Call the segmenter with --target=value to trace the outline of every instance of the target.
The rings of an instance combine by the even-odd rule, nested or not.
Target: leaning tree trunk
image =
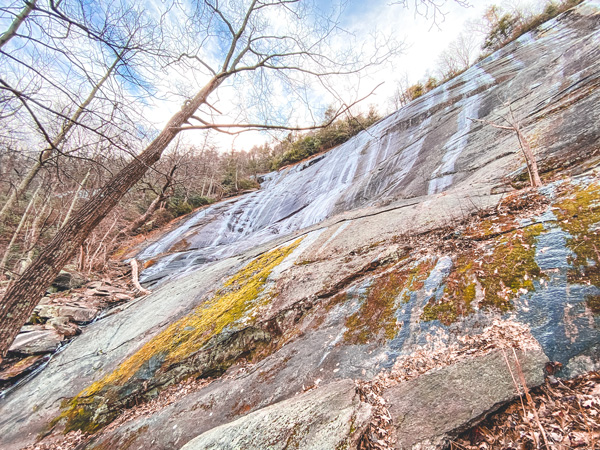
[[[133,234],[139,228],[146,223],[153,213],[157,210],[160,205],[167,197],[165,192],[161,192],[151,203],[146,211],[136,219],[134,220],[132,224],[123,231],[123,234]]]
[[[42,151],[34,165],[29,170],[16,188],[11,193],[8,199],[0,211],[0,221],[4,218],[17,201],[25,192],[42,167],[50,158],[54,153],[54,149],[61,145],[66,138],[69,132],[85,111],[100,90],[102,86],[110,76],[125,53],[123,50],[116,58],[103,77],[93,88],[88,96],[64,125],[61,131],[53,140],[50,147]]]
[[[151,216],[168,197],[167,194],[168,189],[170,188],[173,182],[173,178],[174,174],[177,169],[177,165],[174,165],[168,175],[166,175],[166,181],[161,190],[159,194],[151,203],[145,212],[136,219],[134,220],[132,224],[119,234],[132,234],[139,228],[146,223]]]
[[[106,184],[97,194],[78,210],[53,239],[40,253],[36,259],[13,285],[9,287],[0,303],[0,359],[5,356],[11,344],[22,326],[28,319],[49,285],[74,255],[90,233],[112,209],[132,186],[141,179],[149,168],[160,159],[162,153],[177,134],[179,129],[207,99],[210,94],[225,80],[222,76],[213,78],[192,99],[184,104],[181,110],[174,115],[163,130],[141,154],[127,165],[110,180]]]

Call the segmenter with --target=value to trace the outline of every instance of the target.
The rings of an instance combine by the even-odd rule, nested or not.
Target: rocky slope
[[[563,365],[562,376],[569,377],[600,368],[600,252],[600,183],[595,169],[600,148],[600,1],[588,1],[516,41],[332,151],[268,176],[260,191],[206,208],[138,254],[147,264],[142,278],[154,293],[127,304],[122,310],[90,325],[36,377],[0,400],[0,445],[7,449],[19,449],[54,431],[72,432],[70,440],[87,449],[388,448],[439,448],[517,394],[516,385],[543,383],[545,363],[556,360]],[[520,190],[528,178],[515,136],[468,119],[500,120],[510,102],[543,167],[546,184],[540,191]],[[56,448],[61,437],[50,435],[37,448]]]

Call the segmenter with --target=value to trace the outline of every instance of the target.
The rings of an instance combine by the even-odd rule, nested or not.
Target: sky
[[[428,74],[434,74],[439,54],[463,31],[466,22],[480,19],[487,7],[493,4],[506,4],[501,0],[470,0],[467,7],[462,6],[454,0],[446,0],[441,7],[445,15],[434,22],[431,16],[427,17],[416,13],[413,0],[409,0],[408,8],[391,0],[348,0],[341,18],[341,26],[360,40],[361,36],[367,37],[374,32],[392,36],[403,43],[405,50],[362,80],[357,94],[352,98],[360,97],[381,83],[373,95],[362,104],[365,111],[369,105],[374,105],[379,112],[383,114],[391,112],[389,100],[397,86],[397,80],[407,75],[410,84],[425,79]],[[225,152],[232,148],[249,150],[252,146],[261,144],[271,139],[270,135],[257,132],[249,132],[241,135],[234,139],[226,135],[215,133],[212,140]],[[149,116],[159,129],[180,106],[180,99],[167,99],[156,103]],[[226,108],[228,101],[232,103],[238,93],[226,90],[219,94],[219,103]],[[203,139],[199,131],[187,131],[184,140],[192,144]],[[511,0],[513,5],[531,6],[536,0]],[[312,96],[322,102],[327,102],[327,93],[316,91]],[[317,0],[320,7],[325,10],[331,6],[333,0]],[[231,118],[236,120],[236,113],[232,108],[229,112]]]

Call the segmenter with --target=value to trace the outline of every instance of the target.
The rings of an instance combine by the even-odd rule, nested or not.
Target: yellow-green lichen
[[[600,287],[600,236],[597,225],[600,221],[600,186],[593,184],[585,188],[575,188],[572,194],[558,202],[554,211],[560,227],[571,235],[567,240],[567,246],[573,253],[569,261],[574,266],[570,274],[570,281],[576,282],[589,280],[595,285]]]
[[[166,329],[148,342],[139,350],[122,363],[116,370],[94,383],[64,405],[66,410],[58,419],[67,418],[67,431],[78,429],[85,431],[95,431],[99,425],[93,422],[94,412],[90,406],[94,404],[94,396],[102,393],[108,388],[125,385],[138,371],[151,365],[156,361],[154,372],[182,362],[199,350],[213,337],[222,332],[224,328],[246,319],[253,321],[255,310],[264,304],[264,299],[270,299],[269,295],[262,295],[266,281],[273,269],[279,265],[300,243],[300,238],[292,244],[272,250],[255,259],[236,274],[225,282],[222,288],[216,292],[212,299],[196,308],[193,312],[172,324]]]
[[[568,273],[568,281],[572,283],[590,283],[600,288],[600,229],[600,184],[591,184],[586,187],[575,187],[560,201],[555,204],[556,208],[554,212],[558,220],[559,226],[571,236],[567,240],[567,246],[572,252],[569,261],[571,267]],[[587,300],[588,306],[596,313],[600,312],[600,301],[591,295]]]
[[[533,281],[544,277],[535,259],[535,239],[544,229],[542,224],[535,224],[495,238],[491,243],[491,250],[479,248],[469,250],[457,257],[454,269],[448,277],[443,297],[437,301],[433,300],[425,307],[421,317],[422,321],[439,320],[445,324],[450,324],[459,318],[473,312],[479,286],[481,294],[478,304],[478,308],[492,308],[505,312],[512,309],[512,300],[522,293],[535,290]]]
[[[412,267],[406,267],[391,270],[374,279],[364,295],[364,299],[360,309],[346,319],[346,330],[344,334],[344,341],[351,344],[365,344],[374,340],[394,339],[399,328],[396,315],[398,297],[402,294],[401,302],[408,302],[411,293],[423,287],[424,282],[433,268],[434,261],[426,260]]]

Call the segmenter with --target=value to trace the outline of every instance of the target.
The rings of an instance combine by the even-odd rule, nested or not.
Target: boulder
[[[15,340],[9,349],[10,352],[26,354],[31,354],[50,353],[55,351],[62,342],[63,338],[56,330],[41,330],[39,331],[34,331],[18,334]]]
[[[34,314],[36,314],[38,318],[45,320],[51,319],[60,316],[59,310],[61,306],[55,305],[50,305],[46,304],[44,305],[38,305],[34,310]]]
[[[77,273],[69,272],[62,270],[52,284],[51,287],[55,292],[63,291],[81,287],[84,285],[87,280],[81,275]]]
[[[32,369],[34,365],[44,357],[44,355],[31,355],[19,361],[7,368],[0,372],[0,381],[7,381],[18,377]]]
[[[68,317],[73,321],[77,323],[87,323],[93,320],[98,314],[98,310],[93,308],[89,308],[70,306],[61,306],[58,311],[57,317]]]
[[[502,351],[498,350],[483,356],[462,361],[429,373],[386,390],[383,395],[385,399],[395,427],[397,449],[439,450],[446,447],[451,439],[480,420],[503,404],[515,398],[518,394],[512,377],[519,379],[518,370],[511,349],[505,351],[511,365],[509,369]],[[543,383],[544,379],[543,369],[548,359],[540,349],[526,352],[516,351],[524,377],[529,387]]]
[[[81,331],[77,325],[71,321],[69,317],[58,317],[51,319],[46,322],[46,327],[51,328],[57,331],[61,334],[66,337],[71,337],[77,335]]]
[[[222,425],[202,434],[183,446],[181,450],[232,450],[236,449],[255,450],[269,449],[273,450],[293,448],[312,450],[354,448],[370,421],[372,411],[370,405],[360,401],[353,380],[342,380],[256,411],[230,423]]]

